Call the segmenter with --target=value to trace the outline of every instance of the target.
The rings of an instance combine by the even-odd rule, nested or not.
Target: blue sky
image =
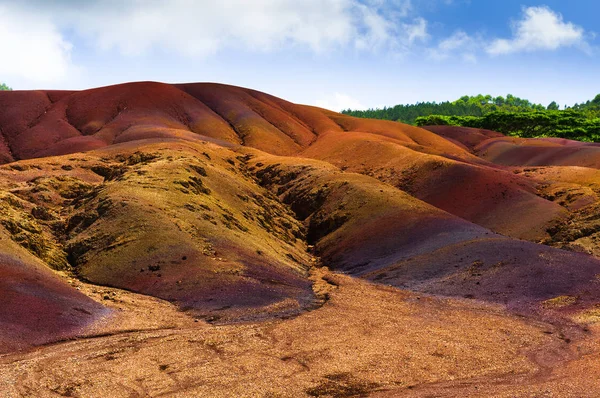
[[[545,104],[555,100],[560,104],[571,104],[593,98],[599,93],[600,51],[596,19],[600,12],[600,3],[592,0],[557,1],[511,0],[225,0],[214,1],[194,0],[32,0],[12,1],[0,0],[0,80],[17,89],[81,89],[130,81],[149,80],[172,82],[212,81],[254,88],[295,102],[323,106],[334,110],[375,107],[420,101],[442,101],[479,93],[497,95],[512,94]]]

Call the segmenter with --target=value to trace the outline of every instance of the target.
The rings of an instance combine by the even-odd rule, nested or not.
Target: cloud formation
[[[298,59],[311,63],[313,54],[323,55],[322,59],[341,58],[345,61],[354,53],[367,54],[373,57],[360,57],[363,63],[368,58],[375,60],[392,54],[392,59],[403,59],[405,54],[424,55],[433,60],[461,59],[467,62],[475,62],[484,55],[495,56],[513,53],[574,47],[590,52],[591,34],[547,7],[524,7],[522,16],[512,24],[513,37],[502,38],[484,37],[482,33],[457,29],[451,36],[435,38],[429,30],[439,28],[440,22],[419,17],[418,2],[409,0],[152,0],[94,0],[75,2],[71,0],[0,0],[0,51],[5,55],[0,63],[0,79],[28,86],[50,83],[56,86],[73,85],[74,76],[82,81],[90,80],[83,67],[97,70],[104,67],[107,75],[114,75],[107,69],[133,65],[143,71],[152,70],[153,61],[172,58],[181,65],[189,61],[201,61],[216,54],[235,55],[236,60],[263,59],[249,54],[271,55],[273,59],[283,52],[293,53]],[[469,3],[465,0],[435,0],[441,4]],[[244,65],[229,65],[224,68],[244,68]]]
[[[427,29],[428,25],[426,20],[422,18],[418,18],[411,24],[404,24],[404,28],[407,35],[407,39],[408,43],[412,45],[414,43],[418,41],[426,41],[429,37]]]
[[[71,62],[72,45],[63,37],[54,23],[45,16],[27,12],[0,4],[0,52],[3,56],[0,62],[0,76],[21,78],[43,83],[64,79],[74,68]]]
[[[583,28],[570,22],[565,22],[562,15],[545,6],[538,7],[528,7],[523,9],[523,14],[522,19],[515,21],[512,26],[513,36],[511,39],[495,39],[486,49],[487,53],[491,55],[500,55],[521,52],[529,52],[543,50],[556,50],[562,47],[578,47],[584,49],[588,47],[585,38],[585,32]]]
[[[321,52],[334,47],[350,45],[361,46],[365,43],[372,45],[380,45],[391,38],[393,24],[374,9],[350,0],[256,0],[252,1],[240,0],[200,1],[184,0],[173,0],[168,2],[158,1],[134,1],[107,11],[102,4],[96,3],[93,12],[87,12],[77,19],[77,29],[105,50],[115,48],[125,55],[137,55],[153,49],[176,52],[189,56],[203,56],[213,54],[223,48],[234,48],[239,50],[270,51],[286,46],[298,46]]]
[[[459,30],[449,37],[440,41],[436,47],[428,49],[427,53],[430,58],[439,61],[447,59],[453,56],[460,56],[464,60],[470,62],[476,62],[476,53],[479,46],[477,41],[465,32],[461,30]]]
[[[401,22],[406,18],[411,6],[411,0],[252,0],[169,0],[89,1],[74,7],[67,1],[62,0],[42,7],[55,14],[60,14],[60,25],[72,28],[87,39],[91,44],[105,50],[117,49],[121,54],[134,56],[154,50],[179,53],[188,56],[204,56],[213,54],[223,49],[230,49],[267,52],[285,48],[307,49],[318,53],[339,48],[374,49],[387,46],[396,46],[398,41],[408,40],[408,33]],[[36,2],[39,9],[39,0],[30,0],[25,3]]]
[[[209,56],[225,50],[260,53],[288,50],[322,53],[339,50],[376,51],[382,49],[398,52],[407,50],[416,42],[427,38],[427,23],[422,19],[409,20],[408,16],[411,6],[411,0],[252,0],[171,0],[167,2],[158,0],[95,0],[77,3],[67,0],[24,0],[19,2],[0,0],[2,23],[0,27],[0,47],[4,54],[12,54],[0,64],[0,72],[6,75],[16,75],[44,81],[52,81],[68,75],[72,68],[70,55],[76,42],[78,51],[107,52],[115,51],[126,58],[150,54],[171,54],[200,58]]]
[[[491,57],[521,52],[546,51],[551,51],[566,47],[575,47],[589,53],[591,48],[586,39],[587,34],[583,28],[570,22],[565,22],[562,15],[545,6],[523,8],[523,14],[521,19],[512,22],[513,37],[509,39],[502,38],[486,39],[480,34],[469,34],[462,30],[457,30],[450,36],[439,41],[436,46],[425,49],[427,55],[431,60],[441,61],[453,58],[458,58],[471,63],[476,62],[479,55],[487,53]]]

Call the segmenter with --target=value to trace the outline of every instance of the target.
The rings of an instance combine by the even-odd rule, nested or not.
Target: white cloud
[[[512,27],[514,36],[510,39],[497,39],[492,42],[486,50],[490,55],[499,55],[525,51],[526,52],[541,50],[554,50],[564,47],[579,47],[585,50],[588,46],[585,39],[585,33],[583,28],[570,22],[565,22],[561,14],[557,13],[545,6],[523,8],[523,18],[514,22]]]
[[[71,60],[71,53],[75,51],[72,42],[78,43],[77,54],[98,55],[103,51],[112,51],[107,56],[114,57],[114,51],[130,58],[140,55],[173,54],[199,58],[226,51],[270,52],[286,49],[324,53],[342,49],[354,49],[360,51],[375,51],[383,49],[391,53],[406,53],[416,42],[427,40],[427,21],[421,18],[410,20],[409,16],[413,14],[411,0],[172,0],[91,0],[74,4],[73,0],[0,0],[0,50],[7,55],[0,63],[0,73],[34,82],[55,82],[61,79],[70,79],[76,69]]]
[[[465,32],[458,30],[451,36],[439,42],[436,47],[428,49],[427,53],[430,58],[439,61],[447,59],[454,56],[458,56],[468,62],[476,62],[477,59],[475,55],[479,46],[476,40]]]
[[[407,34],[407,40],[410,45],[417,41],[426,41],[429,37],[427,30],[427,21],[422,18],[417,18],[413,24],[403,24]]]
[[[223,0],[216,2],[176,0],[168,2],[134,2],[135,7],[126,7],[113,12],[87,13],[80,18],[78,28],[104,49],[116,48],[125,55],[137,55],[153,48],[177,52],[191,56],[212,54],[223,47],[267,51],[291,43],[306,46],[318,52],[336,44],[347,44],[353,37],[353,18],[343,1],[325,1],[320,9],[313,0],[299,2],[260,0],[251,1],[239,0]],[[333,17],[328,21],[328,14]]]
[[[315,104],[316,106],[334,111],[339,112],[343,110],[350,109],[356,110],[365,109],[365,106],[356,99],[346,94],[337,92],[331,96],[316,101]]]
[[[355,36],[354,43],[356,48],[363,50],[377,48],[387,43],[390,43],[394,41],[395,25],[393,21],[380,14],[378,8],[374,8],[360,4],[356,4],[357,15],[359,15],[364,25],[364,32]]]
[[[541,7],[529,7],[523,9],[523,18],[512,23],[513,35],[512,39],[497,39],[489,42],[478,35],[472,36],[461,30],[456,31],[452,36],[442,40],[435,46],[426,50],[428,57],[439,62],[456,56],[466,62],[473,63],[477,62],[477,55],[483,50],[493,56],[524,51],[549,50],[555,50],[562,47],[575,46],[589,52],[589,46],[586,41],[584,29],[569,22],[564,22],[562,15],[556,13],[546,6]]]
[[[66,78],[74,69],[71,60],[72,45],[62,36],[57,27],[49,18],[0,4],[0,53],[4,55],[0,61],[0,76],[3,80],[16,79],[21,79],[44,83],[57,81]]]
[[[71,53],[75,51],[72,41],[77,43],[79,54],[99,54],[103,51],[113,51],[129,57],[169,53],[191,57],[204,57],[224,51],[270,52],[286,49],[324,53],[341,49],[354,49],[362,51],[388,50],[395,53],[406,52],[416,41],[427,39],[427,22],[418,18],[409,23],[411,0],[172,0],[90,0],[76,5],[70,0],[26,0],[20,1],[0,0],[0,51],[6,55],[0,63],[0,71],[3,79],[16,77],[28,82],[53,82],[71,78],[78,69],[71,62]]]
[[[169,1],[147,0],[131,0],[127,2],[107,1],[88,2],[77,8],[69,7],[62,17],[64,23],[71,25],[93,45],[105,50],[116,49],[124,55],[137,55],[154,50],[179,53],[190,56],[204,56],[216,53],[225,48],[231,49],[267,52],[290,47],[304,48],[319,53],[338,48],[376,49],[386,46],[394,47],[398,40],[404,41],[406,32],[399,28],[410,7],[410,0],[383,1],[379,0],[227,0],[173,0]]]

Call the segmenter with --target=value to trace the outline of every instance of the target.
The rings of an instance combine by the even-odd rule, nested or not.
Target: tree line
[[[511,135],[526,137],[560,137],[585,141],[600,142],[600,93],[592,100],[561,109],[555,101],[546,106],[528,101],[509,94],[505,97],[493,97],[489,95],[465,96],[453,102],[425,102],[409,105],[398,105],[388,108],[360,111],[346,110],[341,113],[359,117],[392,120],[420,126],[431,125],[452,125],[488,129]]]

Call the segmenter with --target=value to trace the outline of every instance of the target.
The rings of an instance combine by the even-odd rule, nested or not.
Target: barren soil
[[[353,118],[318,108],[296,104],[246,88],[204,83],[175,85],[139,82],[77,92],[55,91],[0,92],[0,396],[141,397],[153,396],[260,397],[449,396],[595,397],[600,389],[600,215],[600,146],[554,139],[519,139],[484,130],[435,126],[423,129],[393,122]]]

